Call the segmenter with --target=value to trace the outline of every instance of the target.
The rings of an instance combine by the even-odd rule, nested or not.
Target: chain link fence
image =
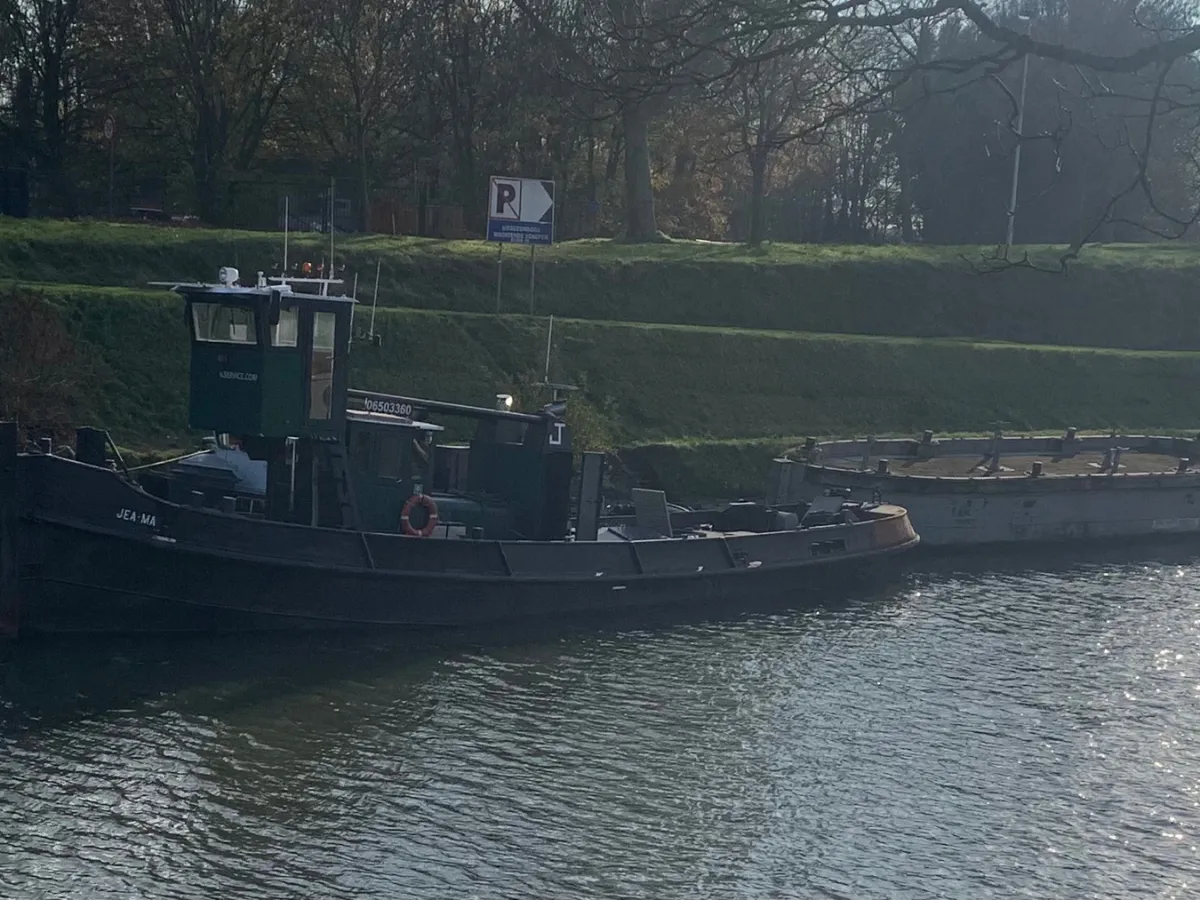
[[[419,182],[394,188],[372,187],[364,192],[360,179],[349,177],[257,176],[230,179],[223,187],[218,221],[202,223],[243,230],[283,231],[322,233],[368,233],[423,236],[448,239],[482,238],[485,232],[483,196],[475,209],[440,199]],[[192,198],[184,184],[161,175],[117,167],[111,180],[52,180],[24,167],[0,166],[0,215],[15,217],[74,217],[198,226],[202,224],[192,213]],[[616,210],[564,191],[560,185],[556,206],[555,240],[612,235]]]

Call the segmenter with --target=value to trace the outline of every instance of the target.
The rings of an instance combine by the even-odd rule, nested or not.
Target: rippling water
[[[890,588],[832,600],[819,608],[648,629],[619,629],[480,648],[419,648],[382,639],[23,643],[7,649],[0,688],[0,897],[648,897],[1196,897],[1200,855],[1200,558],[1179,550],[1148,550],[1120,558],[966,559],[896,576]]]

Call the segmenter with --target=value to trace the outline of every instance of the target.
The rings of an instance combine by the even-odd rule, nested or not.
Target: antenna
[[[547,388],[551,390],[554,404],[564,400],[567,393],[579,390],[578,386],[573,385],[550,382],[549,375],[554,325],[554,318],[552,314],[549,318],[549,325],[547,335],[543,382],[538,386]]]
[[[359,275],[356,270],[351,297],[355,302],[351,305],[349,331],[349,339],[351,343],[353,342],[354,332],[353,326],[355,313],[357,304],[357,288]]]

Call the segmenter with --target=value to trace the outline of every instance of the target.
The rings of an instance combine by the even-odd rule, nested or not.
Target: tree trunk
[[[908,134],[903,134],[900,151],[898,155],[898,194],[896,210],[899,222],[902,241],[907,244],[914,241],[912,189],[912,178],[906,138]]]
[[[34,76],[32,70],[23,66],[18,72],[16,87],[13,103],[15,112],[16,128],[17,165],[31,167],[35,155],[38,137],[37,128],[37,102],[34,84]]]
[[[369,167],[367,158],[365,126],[360,117],[357,135],[361,207],[360,228],[363,233],[370,232],[371,228],[370,193],[369,188]]]
[[[219,225],[219,212],[222,206],[217,197],[218,187],[215,169],[208,157],[207,148],[202,145],[195,147],[193,164],[194,184],[197,214],[203,223],[213,226]]]
[[[765,238],[766,227],[764,203],[765,195],[765,176],[768,152],[762,147],[756,147],[750,153],[749,160],[752,176],[750,204],[750,216],[748,244],[753,247],[759,246]]]
[[[39,82],[42,110],[41,174],[53,199],[56,213],[73,217],[77,211],[70,169],[69,134],[67,117],[71,99],[69,94],[73,75],[68,57],[71,29],[77,18],[77,0],[57,0],[36,5],[36,35],[30,35],[37,43],[42,70]]]
[[[604,180],[606,185],[610,185],[616,178],[618,167],[624,153],[624,137],[618,126],[614,126],[608,142],[608,153],[606,161]]]
[[[193,148],[193,172],[197,214],[205,224],[219,225],[224,206],[220,195],[220,170],[225,142],[223,138],[219,114],[202,97],[197,110],[197,127]]]
[[[650,163],[648,128],[648,118],[642,103],[630,102],[622,107],[622,120],[625,139],[626,227],[626,240],[636,243],[646,243],[660,240],[656,222]]]

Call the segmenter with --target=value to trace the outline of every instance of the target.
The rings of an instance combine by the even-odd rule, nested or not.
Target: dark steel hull
[[[538,623],[682,605],[714,606],[769,593],[798,592],[862,573],[874,562],[917,545],[904,510],[885,511],[871,521],[759,535],[741,534],[721,538],[623,542],[508,542],[432,540],[285,525],[176,505],[148,495],[111,472],[52,457],[22,457],[21,502],[17,623],[22,631],[55,633],[206,632],[254,630],[375,628],[472,629],[522,622]]]

